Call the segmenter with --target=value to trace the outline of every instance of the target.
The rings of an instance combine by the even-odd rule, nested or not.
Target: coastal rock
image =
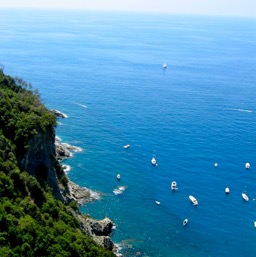
[[[111,234],[114,223],[108,218],[104,218],[103,220],[96,220],[85,216],[80,214],[76,214],[80,222],[80,228],[90,237],[96,242],[100,245],[108,249],[109,250],[114,250],[114,244],[110,237],[108,236]]]
[[[61,142],[60,138],[56,137],[55,138],[55,142],[56,154],[57,160],[61,161],[67,158],[73,157],[72,156],[72,152],[79,152],[83,150],[79,147],[73,146],[69,144],[65,143],[61,143]]]
[[[56,152],[56,156],[59,161],[61,161],[72,156],[72,153],[64,146],[60,143],[59,142],[55,142]]]
[[[113,222],[108,218],[103,218],[105,219],[98,221],[100,220],[88,219],[87,218],[87,222],[89,225],[93,234],[100,236],[106,236],[110,234],[112,230],[113,224]]]
[[[69,194],[68,196],[66,195],[67,198],[69,198],[69,202],[71,200],[77,201],[76,202],[80,205],[96,200],[100,198],[100,194],[89,189],[84,187],[81,187],[69,180],[68,184]]]
[[[109,236],[98,236],[96,240],[97,240],[98,244],[99,244],[109,250],[113,250],[114,243],[113,242]]]
[[[53,110],[55,109],[49,111],[54,114],[56,117],[61,118],[67,118],[67,115],[57,110]]]

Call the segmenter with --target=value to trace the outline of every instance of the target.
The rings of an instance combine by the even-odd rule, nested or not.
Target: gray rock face
[[[57,141],[55,141],[56,151],[56,156],[59,161],[61,161],[72,156],[71,152],[68,150],[66,146]]]
[[[68,184],[70,200],[71,199],[75,201],[80,205],[96,200],[100,198],[100,194],[87,188],[81,187],[69,180]]]
[[[112,221],[108,218],[104,218],[103,220],[97,220],[79,215],[78,216],[78,217],[81,223],[80,224],[82,230],[90,237],[96,242],[100,245],[108,249],[109,250],[113,250],[114,248],[114,244],[110,237],[108,236],[111,234],[113,225],[114,225]]]
[[[32,138],[29,142],[29,146],[24,156],[20,162],[21,167],[28,172],[34,176],[43,178],[46,182],[53,190],[54,196],[58,199],[63,200],[60,190],[55,170],[56,162],[56,153],[54,143],[55,138],[53,130],[50,130],[43,134],[38,134]]]
[[[91,229],[91,232],[96,235],[101,236],[106,236],[110,234],[112,230],[113,224],[113,222],[108,218],[104,218],[106,219],[100,220],[101,221],[91,219],[87,219],[87,223],[88,223]]]
[[[65,143],[61,143],[61,140],[57,137],[55,137],[55,144],[56,152],[56,156],[59,161],[61,161],[67,158],[72,157],[72,152],[78,152],[82,151],[82,149],[78,147],[70,145],[70,144]]]

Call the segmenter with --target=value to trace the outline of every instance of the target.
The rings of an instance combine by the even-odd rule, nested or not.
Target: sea
[[[72,157],[62,163],[71,167],[67,175],[75,183],[100,193],[100,199],[80,207],[80,211],[97,219],[110,218],[117,225],[111,236],[124,257],[256,257],[256,200],[256,18],[201,16],[144,13],[37,10],[20,10],[0,9],[0,62],[6,74],[23,78],[39,90],[41,101],[50,109],[56,109],[68,115],[67,119],[59,119],[56,134],[64,142],[82,148],[82,152],[74,152]],[[189,198],[190,194],[198,200],[198,205],[194,207]],[[171,181],[177,181],[177,190],[171,190]],[[150,161],[154,155],[158,164],[154,167]],[[249,198],[248,202],[243,200],[242,193],[246,193]],[[187,218],[189,223],[183,227],[183,220]],[[230,188],[230,194],[225,194],[225,187]],[[245,168],[246,162],[250,163],[250,169]],[[122,178],[117,180],[118,173]],[[130,148],[124,148],[128,143]]]

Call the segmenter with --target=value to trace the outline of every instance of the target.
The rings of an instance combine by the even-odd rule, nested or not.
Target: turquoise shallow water
[[[120,245],[125,256],[181,256],[234,256],[256,256],[256,228],[252,225],[256,217],[256,164],[255,160],[256,138],[256,103],[256,49],[255,20],[230,18],[157,15],[38,11],[18,11],[0,10],[0,63],[4,64],[6,73],[24,78],[40,90],[42,101],[50,108],[58,109],[68,115],[57,128],[57,133],[63,141],[83,148],[83,152],[77,153],[64,163],[72,166],[68,176],[78,184],[104,193],[100,200],[81,207],[81,211],[97,218],[109,217],[118,225],[111,238]],[[197,198],[199,205],[195,207],[190,204],[188,197],[191,193]],[[121,195],[114,195],[113,190],[119,186],[126,187]],[[174,192],[169,188],[172,180],[177,180],[178,190]],[[248,193],[249,202],[243,202],[241,192]],[[159,166],[153,167],[150,162],[154,154]],[[181,225],[185,217],[190,221],[185,228]],[[251,170],[246,170],[244,166],[246,162],[251,162]],[[224,190],[228,185],[231,195],[225,195]],[[162,64],[166,62],[169,68],[162,70]],[[130,149],[122,149],[125,144],[131,144]],[[121,173],[121,181],[116,180],[117,173]],[[215,161],[220,165],[214,169]],[[160,201],[160,206],[154,203]]]

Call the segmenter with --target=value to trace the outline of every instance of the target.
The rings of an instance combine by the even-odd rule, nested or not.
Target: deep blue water
[[[81,207],[81,211],[99,219],[108,216],[118,225],[112,236],[113,240],[121,245],[124,256],[177,257],[182,256],[204,257],[209,256],[256,257],[256,229],[253,224],[256,219],[256,136],[256,19],[134,14],[40,11],[20,11],[0,10],[0,61],[5,67],[5,73],[23,78],[40,91],[42,100],[47,107],[60,110],[68,115],[57,128],[57,134],[63,141],[84,148],[64,163],[72,166],[68,176],[78,184],[103,193],[100,200]],[[120,195],[114,195],[113,190],[119,186],[125,186],[126,190]],[[188,198],[192,193],[200,204],[194,208]],[[174,192],[169,188],[172,180],[177,180],[178,190]],[[159,165],[153,168],[150,161],[154,154]],[[242,191],[250,197],[249,202],[244,202],[241,196]],[[190,219],[188,225],[183,228],[182,221],[186,218]],[[250,162],[251,170],[245,170],[245,162]],[[231,195],[225,195],[224,190],[228,185]],[[117,173],[121,173],[121,182],[116,181]],[[161,69],[164,62],[169,66],[166,70]],[[130,149],[122,149],[125,144],[131,144]],[[215,161],[220,165],[214,169]],[[162,205],[155,205],[157,199]]]

